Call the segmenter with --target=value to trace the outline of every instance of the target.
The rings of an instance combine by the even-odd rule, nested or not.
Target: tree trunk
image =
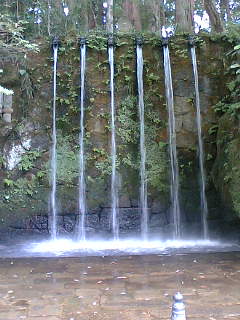
[[[88,18],[89,14],[88,13],[88,0],[84,0],[84,2],[83,0],[81,5],[82,11],[82,13],[80,17],[78,18],[82,21],[78,21],[79,25],[82,25],[82,28],[85,32],[88,31],[89,27],[89,23]]]
[[[98,16],[98,12],[101,12],[102,15],[102,5],[101,3],[101,8],[97,5],[99,4],[93,1],[88,1],[88,19],[87,17],[88,23],[88,29],[90,30],[95,29],[98,25],[99,18]],[[101,18],[102,20],[102,17]]]
[[[141,31],[142,27],[141,21],[138,4],[133,0],[125,0],[123,3],[124,16],[126,16],[130,23],[133,29],[137,31]]]
[[[223,24],[226,20],[227,22],[232,21],[231,11],[230,9],[229,0],[220,0],[220,6],[221,14],[223,22]]]
[[[62,10],[62,1],[60,0],[55,0],[54,3],[55,7],[59,9],[60,10]]]
[[[107,23],[106,28],[107,26],[107,30],[109,33],[113,33],[114,28],[113,23],[114,25],[113,12],[113,0],[107,0],[108,5],[107,14]]]
[[[176,32],[179,33],[192,33],[194,29],[193,17],[194,9],[194,0],[175,0],[175,7],[176,5],[175,14]]]
[[[150,4],[149,4],[150,6],[153,19],[152,26],[152,31],[160,34],[161,36],[161,30],[164,25],[165,27],[165,17],[164,4],[164,0],[151,0]]]
[[[47,25],[48,35],[51,36],[51,0],[48,0],[47,16]]]
[[[220,15],[217,10],[214,2],[212,1],[214,0],[204,0],[204,6],[207,13],[209,17],[212,32],[216,32],[219,33],[224,31],[224,26],[222,21]]]

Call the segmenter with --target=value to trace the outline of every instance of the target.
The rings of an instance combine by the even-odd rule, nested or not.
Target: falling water
[[[166,97],[168,110],[169,140],[169,145],[171,165],[171,194],[172,210],[174,226],[174,237],[179,239],[180,235],[180,217],[179,194],[179,172],[177,156],[176,143],[176,139],[175,118],[174,111],[173,92],[172,83],[171,66],[168,45],[165,44],[163,48],[164,56],[165,85]]]
[[[145,136],[144,113],[143,85],[143,60],[142,49],[141,45],[137,44],[137,70],[138,92],[139,107],[140,127],[140,153],[141,157],[140,168],[140,196],[141,218],[141,230],[142,237],[145,241],[148,236],[148,221],[147,198],[147,192],[146,169],[146,159]]]
[[[111,103],[111,160],[112,164],[111,187],[111,191],[112,213],[112,229],[114,240],[116,240],[119,238],[119,234],[118,211],[118,188],[116,172],[116,148],[115,125],[115,112],[114,89],[114,65],[113,44],[109,42],[108,54],[109,54],[110,76],[110,81]]]
[[[81,39],[81,77],[80,82],[81,80],[80,99],[80,125],[79,144],[80,148],[79,153],[79,197],[78,202],[79,214],[78,237],[79,239],[84,240],[86,239],[85,225],[86,207],[86,201],[85,178],[85,172],[84,149],[84,106],[85,84],[85,78],[86,56],[86,48],[85,39]]]
[[[207,223],[208,209],[206,195],[205,191],[206,187],[206,183],[204,165],[204,154],[202,136],[201,120],[200,99],[199,95],[198,76],[197,64],[195,47],[193,45],[191,48],[191,53],[193,68],[195,87],[195,95],[196,111],[197,127],[198,135],[199,157],[200,176],[201,188],[201,214],[203,229],[203,236],[205,240],[208,236],[208,228]]]
[[[52,213],[51,222],[51,235],[52,239],[56,239],[57,235],[57,226],[56,193],[56,171],[57,167],[56,162],[56,112],[56,95],[57,81],[56,83],[57,77],[57,67],[58,47],[58,43],[56,39],[55,39],[53,43],[54,59],[54,64],[53,85],[53,104],[52,125],[52,142],[51,163],[51,181],[52,185],[51,196],[51,209]]]

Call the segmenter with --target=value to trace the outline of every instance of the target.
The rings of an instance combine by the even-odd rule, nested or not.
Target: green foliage
[[[0,167],[1,169],[4,165],[5,164],[5,160],[3,156],[0,156]]]
[[[227,113],[231,115],[233,117],[237,116],[239,114],[240,106],[240,102],[234,103],[228,103],[220,102],[216,104],[214,108],[215,112]]]
[[[12,208],[25,207],[27,202],[31,200],[34,196],[38,194],[39,188],[42,182],[41,180],[45,177],[46,171],[43,162],[39,161],[42,155],[40,151],[34,149],[29,151],[22,155],[21,160],[18,165],[18,172],[12,171],[7,172],[7,177],[3,179],[3,187],[4,187],[2,195],[2,205],[7,205],[7,210],[12,210]]]
[[[19,178],[14,184],[13,194],[24,194],[31,197],[37,192],[35,188],[36,184],[36,182],[35,178],[29,181],[28,179],[23,178]]]
[[[159,141],[159,130],[165,128],[166,125],[164,121],[160,119],[159,113],[154,109],[154,105],[150,102],[148,97],[146,97],[145,102],[145,129],[146,151],[147,156],[146,159],[146,167],[148,184],[160,192],[167,192],[169,183],[168,171],[169,171],[168,164],[169,166],[168,156],[167,143],[164,141]]]
[[[19,71],[21,83],[21,92],[25,94],[28,100],[29,100],[33,99],[34,93],[34,91],[31,78],[30,79],[30,75],[28,71],[29,70],[20,69]]]
[[[100,32],[91,32],[93,33],[89,33],[87,40],[87,46],[92,49],[94,49],[97,51],[106,51],[107,49],[107,38],[106,33]]]
[[[111,158],[109,154],[105,154],[105,157],[98,160],[95,164],[96,169],[99,171],[103,178],[107,175],[109,175],[110,176],[112,171]],[[116,167],[118,167],[117,161],[116,163]]]
[[[79,53],[77,50],[77,46],[76,42],[69,38],[69,41],[63,41],[60,46],[65,49],[60,53],[64,66],[64,68],[58,70],[57,77],[58,88],[57,93],[57,128],[61,130],[64,135],[69,135],[70,132],[74,133],[79,130],[79,125],[77,117],[79,113],[79,101],[78,99],[80,90],[79,87],[79,61],[73,58],[79,57]]]
[[[228,184],[233,203],[234,208],[236,212],[240,215],[240,195],[239,191],[240,171],[240,153],[239,155],[240,142],[239,137],[229,142],[225,150],[225,153],[227,158],[224,167],[224,174],[225,172],[224,180],[225,184]]]
[[[188,59],[189,57],[189,55],[188,50],[186,37],[182,36],[180,36],[170,42],[170,50],[174,51],[175,55],[182,59]]]
[[[5,14],[0,14],[0,29],[3,35],[0,40],[0,45],[3,47],[10,49],[14,49],[22,51],[29,51],[27,50],[39,51],[38,46],[24,39],[24,31],[27,23],[28,22],[24,20],[20,20],[17,22],[13,21],[9,15]]]
[[[221,101],[215,105],[215,110],[216,112],[227,113],[231,115],[233,117],[239,117],[240,113],[239,114],[240,106],[239,98],[240,94],[240,64],[238,63],[240,55],[240,45],[237,45],[226,55],[230,57],[232,62],[228,69],[228,72],[232,79],[231,81],[227,83],[227,87],[229,91],[229,94]]]
[[[212,126],[211,126],[208,131],[209,135],[212,135],[217,133],[218,129],[219,126],[216,124]]]
[[[103,147],[99,148],[94,147],[88,154],[85,161],[93,163],[94,167],[96,168],[99,173],[101,177],[101,179],[105,179],[105,177],[111,175],[112,170],[111,157],[111,156],[108,151],[104,148]],[[119,165],[118,160],[117,162],[117,168]]]
[[[139,125],[136,120],[138,120],[136,118],[137,102],[136,97],[131,96],[127,96],[122,102],[118,111],[117,121],[119,122],[119,125],[117,129],[117,133],[121,139],[121,140],[124,144],[133,143],[137,143],[137,142],[139,135]]]
[[[72,186],[74,182],[73,180],[78,177],[79,165],[77,147],[76,149],[75,144],[72,140],[71,142],[71,137],[67,136],[63,136],[60,132],[57,137],[58,144],[57,145],[57,180],[59,184],[64,183],[70,186]]]
[[[226,28],[225,37],[228,41],[232,43],[233,42],[234,44],[234,42],[239,40],[239,36],[240,28],[239,23],[228,23]]]
[[[157,141],[158,130],[165,127],[165,123],[159,118],[158,112],[154,110],[153,106],[146,97],[145,104],[145,125],[146,155],[146,170],[148,185],[153,188],[161,192],[166,192],[168,188],[168,163],[167,146],[165,142],[161,141]],[[139,125],[137,99],[133,96],[127,96],[122,102],[118,111],[118,115],[117,120],[119,124],[117,130],[120,140],[118,145],[119,153],[120,166],[138,171],[139,171],[140,161],[140,155],[138,150],[139,144],[140,129]],[[136,157],[137,152],[138,152],[138,156]]]
[[[14,185],[14,181],[10,179],[6,179],[8,178],[4,179],[4,181],[3,181],[5,186],[8,187],[10,187]]]
[[[148,184],[154,188],[161,192],[166,192],[168,189],[168,183],[169,185],[168,176],[168,163],[167,148],[167,144],[162,142],[152,142],[151,144],[147,144],[147,149],[146,147],[147,155],[147,176]]]
[[[38,150],[32,150],[23,154],[21,160],[18,165],[19,170],[23,171],[27,171],[33,168],[37,159],[41,157],[42,153]]]
[[[13,201],[24,202],[24,200],[23,196],[26,196],[31,197],[35,194],[37,193],[36,186],[36,178],[32,177],[31,181],[25,178],[19,178],[16,180],[8,179],[4,179],[4,184],[7,189],[4,195],[3,196],[5,201],[8,202]]]

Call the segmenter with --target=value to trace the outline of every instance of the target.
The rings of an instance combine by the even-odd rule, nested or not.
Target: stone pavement
[[[180,291],[185,297],[187,320],[240,320],[240,253],[212,253],[210,254],[192,254],[168,256],[149,255],[145,256],[101,257],[61,258],[36,258],[0,259],[0,320],[15,320],[19,319],[38,320],[162,320],[170,319],[172,296],[176,291]]]

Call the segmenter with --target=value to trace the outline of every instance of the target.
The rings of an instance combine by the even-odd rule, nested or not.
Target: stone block
[[[4,109],[11,108],[12,108],[12,95],[4,95]]]
[[[11,118],[11,113],[3,113],[3,120],[8,123],[11,123],[12,118],[11,120],[12,116]]]
[[[1,112],[3,113],[3,120],[8,123],[11,123],[11,115],[13,111],[12,106],[12,95],[3,95],[2,102],[2,108]],[[0,104],[1,105],[1,101]],[[0,108],[1,110],[1,107]]]
[[[119,199],[119,207],[122,208],[127,208],[131,207],[130,199],[128,195],[126,194],[124,194],[120,196]]]
[[[7,109],[4,105],[3,112],[5,114],[9,114],[13,113],[13,109],[11,107],[7,107]]]
[[[0,93],[0,116],[2,114],[3,104],[3,93]]]

